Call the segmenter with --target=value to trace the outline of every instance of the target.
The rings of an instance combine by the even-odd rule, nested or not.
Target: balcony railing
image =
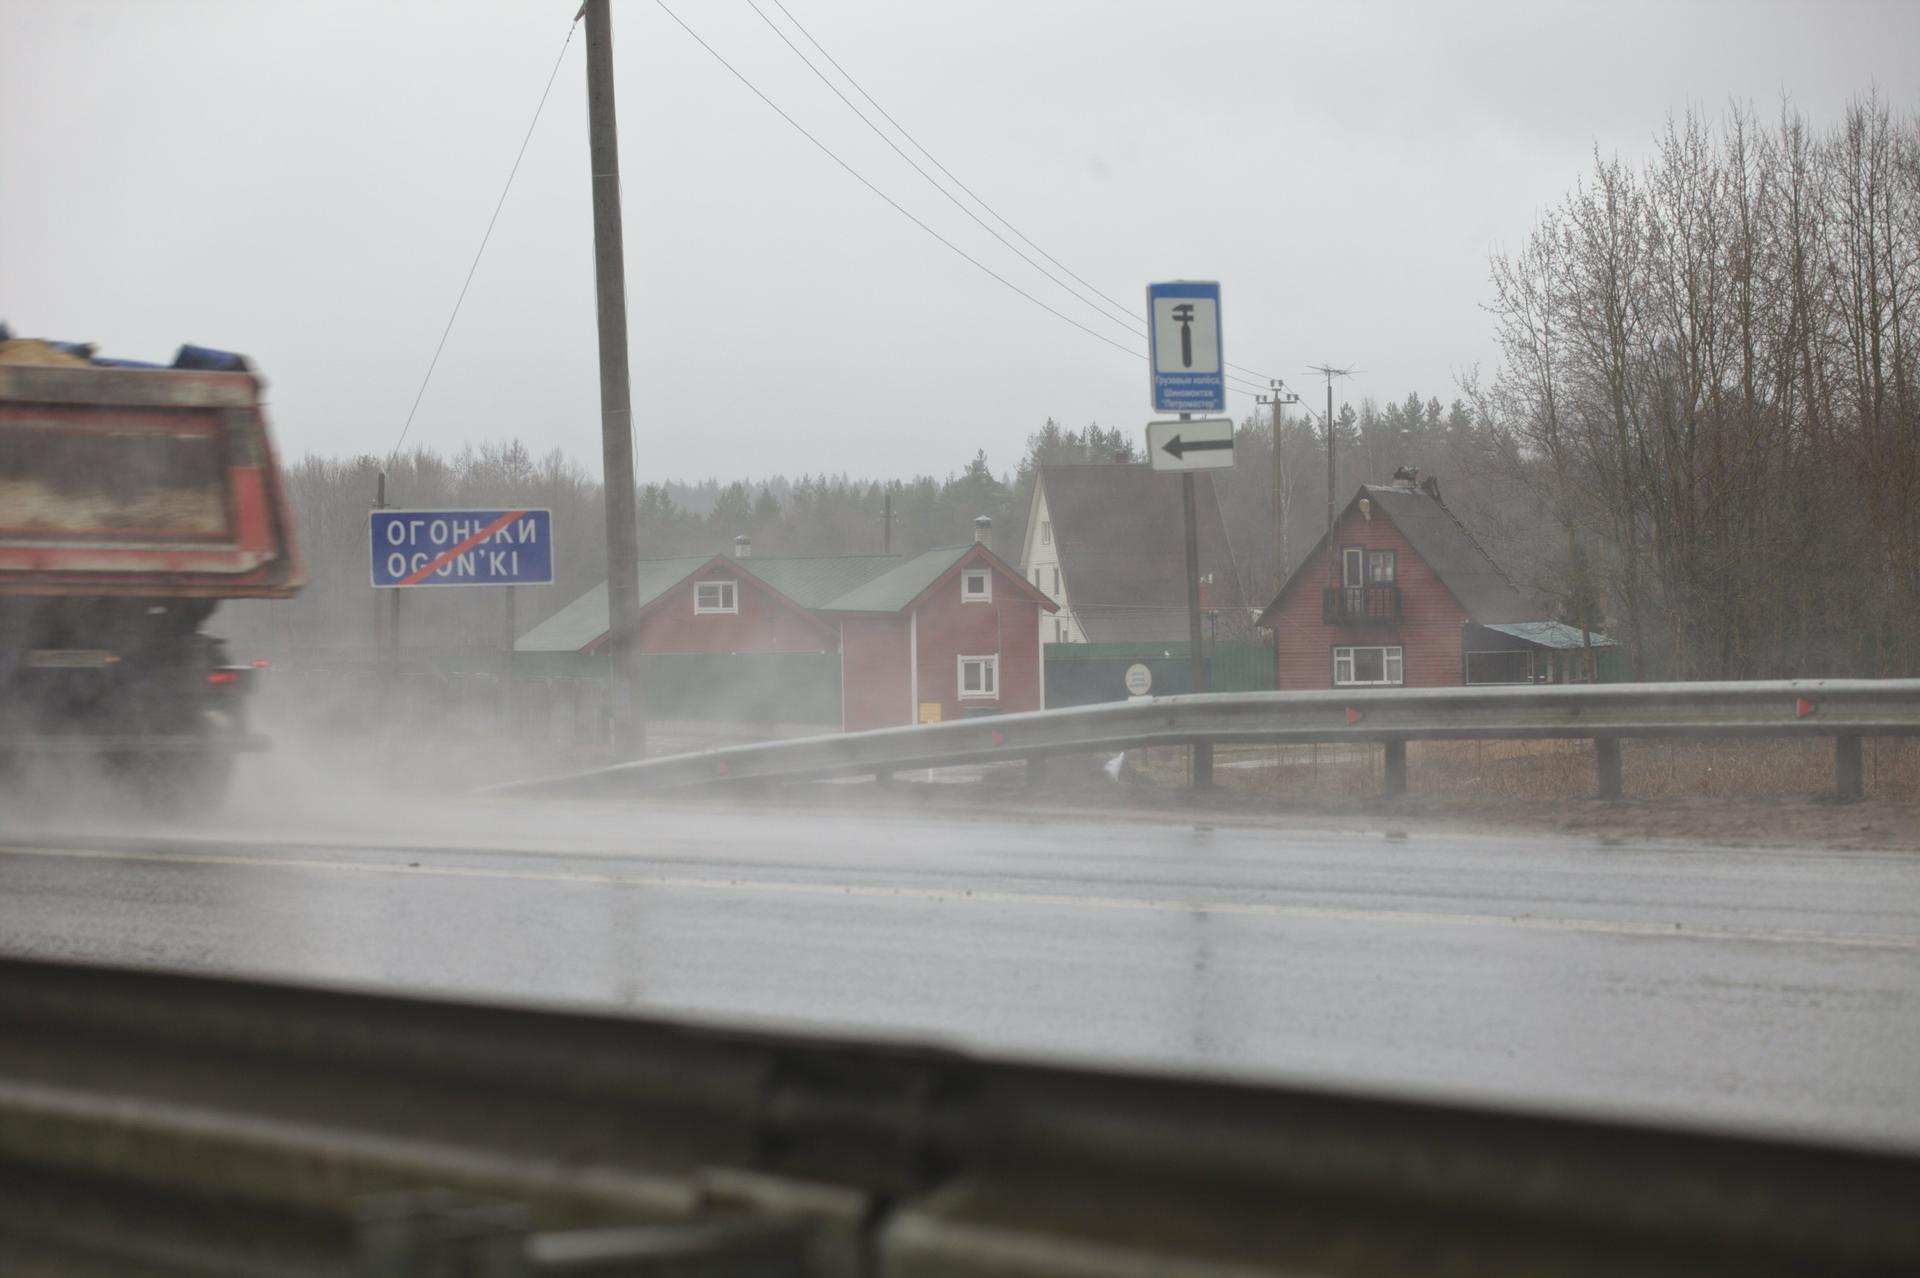
[[[1323,591],[1323,617],[1326,622],[1334,624],[1398,624],[1402,619],[1400,592],[1395,584],[1329,587]]]

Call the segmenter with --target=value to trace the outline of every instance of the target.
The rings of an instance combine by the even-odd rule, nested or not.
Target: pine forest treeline
[[[1717,123],[1695,112],[1670,120],[1644,164],[1603,156],[1515,249],[1494,255],[1487,304],[1501,362],[1447,394],[1339,404],[1334,421],[1337,501],[1409,464],[1438,480],[1444,500],[1547,615],[1626,641],[1640,677],[1709,678],[1920,674],[1920,197],[1920,125],[1868,97],[1823,135],[1790,112],[1768,125],[1739,110]],[[1143,431],[1044,422],[1010,468],[977,451],[950,473],[887,481],[836,475],[644,485],[638,495],[643,557],[722,553],[743,533],[761,555],[879,554],[886,543],[902,554],[969,540],[977,515],[993,518],[995,549],[1017,560],[1039,465],[1142,461]],[[279,653],[370,645],[377,604],[367,578],[366,526],[380,459],[307,457],[287,470],[312,584],[293,602],[232,607],[220,627],[241,643]],[[424,449],[398,458],[389,475],[394,500],[408,506],[546,505],[554,509],[559,583],[515,592],[522,631],[604,577],[604,505],[596,477],[558,452],[536,457],[519,441],[443,456]],[[1326,446],[1316,394],[1302,384],[1304,404],[1274,429],[1265,413],[1241,423],[1233,470],[1214,472],[1245,597],[1258,605],[1316,547],[1327,518]],[[402,603],[409,644],[500,647],[504,628],[498,591],[412,591]]]

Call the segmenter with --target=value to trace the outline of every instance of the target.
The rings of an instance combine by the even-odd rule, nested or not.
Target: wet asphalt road
[[[996,1051],[1123,1064],[1154,1064],[1920,1148],[1920,859],[1911,855],[1615,845],[1540,837],[1316,833],[1080,819],[1046,821],[575,806],[556,831],[553,807],[524,803],[330,812],[324,820],[258,811],[201,832],[0,828],[0,947],[5,953],[564,1002],[913,1035]],[[290,823],[326,828],[289,837]]]

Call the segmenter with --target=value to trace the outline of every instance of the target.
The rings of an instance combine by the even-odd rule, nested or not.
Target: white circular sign
[[[1152,672],[1146,664],[1134,663],[1125,671],[1125,687],[1129,694],[1136,696],[1144,696],[1150,692],[1152,685]]]

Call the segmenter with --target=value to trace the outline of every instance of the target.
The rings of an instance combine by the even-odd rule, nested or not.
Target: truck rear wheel
[[[121,757],[117,770],[125,779],[133,799],[150,812],[177,817],[194,817],[208,814],[220,808],[231,785],[235,759],[229,751],[202,751]]]

